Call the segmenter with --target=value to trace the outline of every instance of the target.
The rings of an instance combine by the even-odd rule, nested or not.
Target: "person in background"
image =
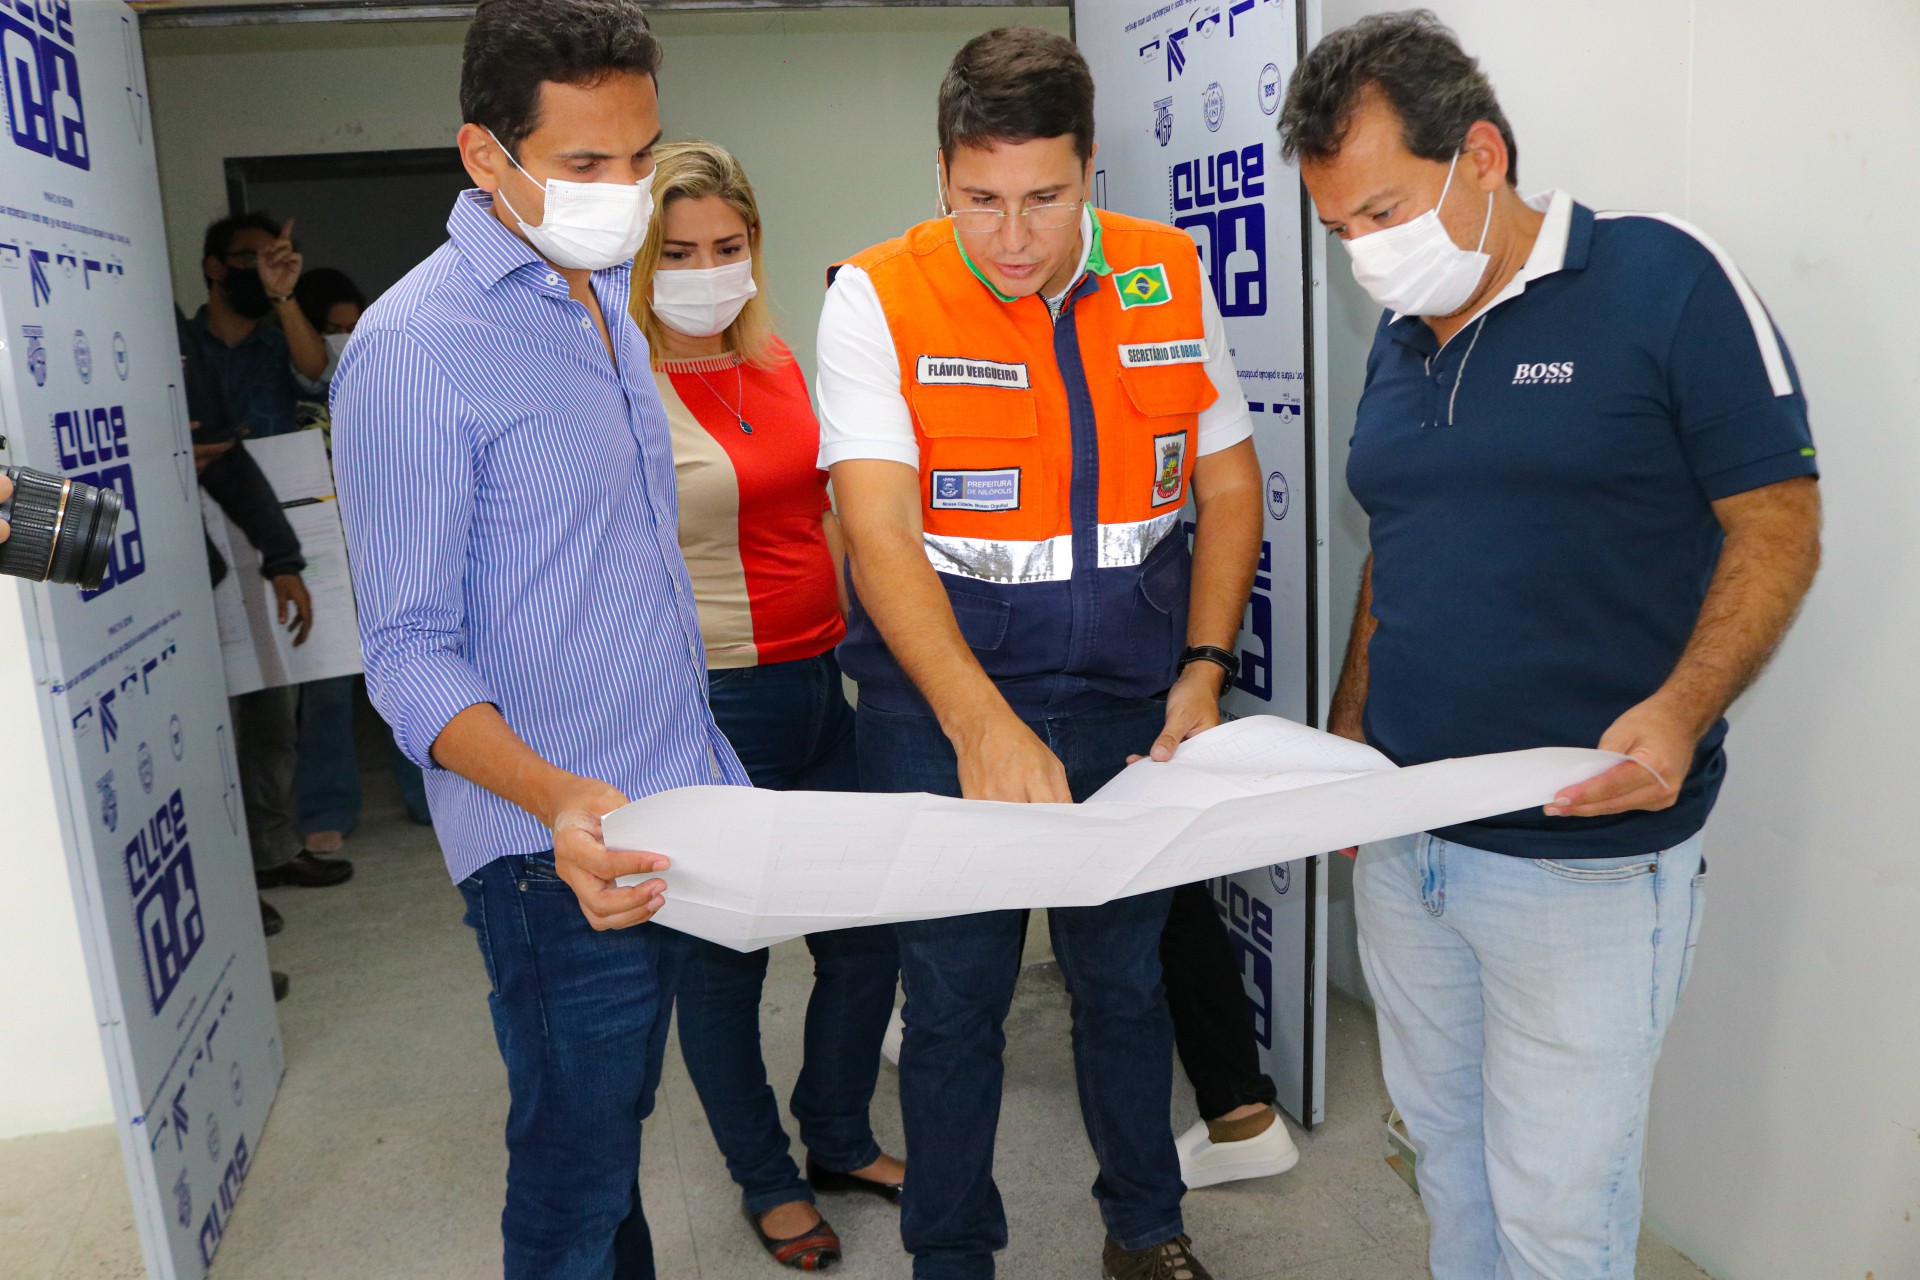
[[[328,362],[325,344],[294,300],[305,262],[291,242],[293,220],[277,225],[263,212],[251,212],[217,220],[205,232],[202,267],[208,290],[207,302],[183,328],[183,347],[208,370],[232,421],[232,438],[267,438],[301,429],[299,400],[323,392]],[[282,867],[258,874],[261,888],[288,885],[312,887],[341,883],[352,875],[352,863],[325,855],[337,853],[342,843],[322,832],[318,840],[302,840],[298,855]],[[321,770],[333,776],[335,789],[351,786],[357,798],[358,774],[352,758],[300,750],[297,741],[288,743],[287,766],[301,771]],[[303,686],[294,686],[281,695],[294,700],[297,735]],[[312,829],[295,817],[299,831]]]
[[[359,821],[363,798],[354,731],[354,714],[359,677],[349,675],[307,682],[301,690],[299,760],[296,772],[300,827],[310,848],[324,852],[337,851]],[[335,268],[319,268],[304,272],[295,288],[295,298],[304,316],[327,345],[328,363],[321,383],[330,384],[341,354],[367,305],[365,295],[345,272]],[[419,825],[432,824],[423,775],[388,733],[389,764],[408,816]],[[331,443],[331,421],[324,401],[325,385],[318,400],[303,402],[307,425],[325,428]]]
[[[266,478],[241,444],[247,432],[231,408],[220,366],[207,342],[207,329],[176,315],[195,461],[203,485],[263,555],[262,571],[273,584],[280,621],[296,633],[296,645],[304,643],[312,624],[312,603],[300,574],[305,566],[299,545]],[[352,862],[323,856],[306,846],[298,835],[294,777],[297,764],[299,685],[280,685],[229,698],[242,794],[258,888],[329,887],[352,878]],[[263,925],[271,934],[283,925],[279,913],[262,899]],[[217,584],[226,571],[209,540],[210,569]]]
[[[688,140],[659,148],[653,189],[657,215],[634,265],[631,309],[647,341],[672,437],[680,510],[679,533],[704,637],[710,707],[756,786],[771,789],[858,790],[854,723],[833,649],[843,636],[842,541],[817,461],[819,429],[798,364],[776,334],[761,288],[762,225],[752,188],[734,156],[715,144]],[[760,1005],[769,952],[745,953],[689,937],[676,1010],[683,1057],[756,1234],[773,1259],[793,1269],[822,1270],[840,1257],[840,1239],[814,1207],[814,1191],[861,1191],[898,1200],[905,1166],[880,1150],[868,1122],[881,1042],[893,1004],[899,961],[893,927],[883,925],[810,934],[815,976],[805,1021],[805,1060],[789,1104],[809,1153],[805,1180],[792,1158],[760,1049]]]
[[[1182,1180],[1188,1190],[1286,1172],[1299,1162],[1299,1151],[1274,1105],[1278,1090],[1260,1066],[1252,1010],[1241,981],[1241,964],[1206,882],[1175,887],[1160,945],[1163,978],[1179,1059],[1193,1088],[1200,1120],[1176,1138]]]
[[[1640,1171],[1655,1064],[1688,974],[1704,903],[1702,833],[1725,773],[1726,711],[1780,643],[1818,567],[1820,503],[1806,401],[1785,344],[1759,298],[1725,252],[1699,231],[1668,215],[1595,212],[1561,191],[1519,195],[1515,137],[1486,75],[1430,12],[1377,14],[1328,35],[1296,68],[1280,119],[1281,139],[1323,223],[1345,246],[1357,281],[1382,308],[1351,439],[1347,482],[1368,516],[1371,549],[1329,729],[1373,744],[1398,765],[1543,746],[1596,744],[1630,758],[1544,806],[1362,847],[1353,877],[1361,961],[1375,1002],[1384,1078],[1415,1147],[1435,1280],[1632,1276],[1641,1223]]]
[[[865,788],[1015,802],[1082,801],[1144,752],[1166,760],[1190,737],[1215,725],[1261,543],[1261,479],[1249,413],[1194,241],[1178,228],[1094,209],[1094,81],[1072,41],[1029,27],[978,35],[957,53],[939,90],[937,178],[947,212],[836,267],[819,320],[821,446],[849,541],[853,603],[841,658],[859,684],[858,745]],[[911,1163],[901,1228],[919,1280],[987,1278],[1007,1237],[1006,1216],[992,1173],[1003,1076],[1003,1028],[1019,973],[1025,912],[999,911],[898,925],[906,1000],[899,1090]],[[1178,1151],[1167,1127],[1174,1046],[1159,952],[1172,894],[1167,890],[1047,914],[1072,1006],[1075,1069],[1083,1120],[1101,1172],[1092,1189],[1107,1231],[1099,1266],[1107,1280],[1207,1280],[1183,1227]],[[1190,495],[1198,505],[1191,553],[1181,515]]]
[[[457,144],[475,186],[454,201],[447,242],[383,294],[358,326],[333,382],[334,449],[371,698],[426,776],[436,830],[490,984],[487,1000],[508,1080],[506,1204],[501,1220],[507,1280],[645,1280],[656,1274],[638,1180],[643,1126],[657,1092],[684,936],[648,923],[662,905],[664,856],[606,846],[600,819],[632,798],[693,785],[747,785],[748,777],[709,713],[699,620],[679,546],[671,437],[643,338],[627,312],[631,262],[646,236],[660,113],[656,77],[661,52],[637,0],[479,0],[465,34]]]
[[[321,337],[327,349],[328,363],[321,380],[329,383],[347,342],[368,305],[365,295],[346,273],[336,268],[317,268],[303,274],[295,289],[296,302],[309,323]]]
[[[346,273],[336,268],[318,268],[304,273],[295,289],[296,301],[314,329],[325,339],[348,336],[353,332],[368,305],[365,295]],[[328,342],[329,354],[334,355],[345,343]]]
[[[217,380],[191,344],[184,317],[175,312],[182,359],[182,380],[199,483],[261,556],[260,572],[273,586],[279,620],[293,630],[295,646],[305,643],[311,627],[312,603],[302,576],[305,565],[300,543],[270,483],[237,437]],[[295,696],[282,686],[229,698],[229,710],[235,733],[235,750],[255,872],[275,870],[285,861],[286,849],[294,844],[292,778]],[[217,588],[231,569],[209,536],[206,541],[211,583]],[[272,937],[285,928],[283,915],[263,898],[259,899],[264,935]],[[291,983],[287,973],[276,970],[271,974],[275,1000],[284,999]]]
[[[206,302],[187,323],[187,340],[217,380],[239,435],[261,438],[299,430],[298,400],[321,391],[328,366],[327,345],[294,300],[304,261],[292,243],[293,219],[278,225],[262,211],[224,217],[209,226],[204,236],[202,269],[208,292]]]

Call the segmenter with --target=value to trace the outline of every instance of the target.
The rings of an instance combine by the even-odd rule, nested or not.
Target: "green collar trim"
[[[954,233],[954,242],[966,266],[979,282],[999,301],[1004,304],[1011,304],[1017,299],[1000,291],[972,260],[965,247],[963,239],[956,226]]]
[[[1104,255],[1102,229],[1098,210],[1087,204],[1085,210],[1090,228],[1083,272],[1101,276],[1111,275],[1112,270]],[[1000,291],[972,260],[956,227],[954,235],[954,242],[967,268],[982,285],[1001,303],[1009,304],[1018,300]]]
[[[1087,208],[1091,226],[1086,264],[1086,271],[1098,276],[1107,276],[1113,272],[1104,255],[1102,226],[1098,211],[1089,204]]]

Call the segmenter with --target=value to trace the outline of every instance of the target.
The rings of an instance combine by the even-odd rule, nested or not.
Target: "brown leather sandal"
[[[743,1214],[765,1250],[780,1266],[803,1271],[824,1271],[842,1259],[841,1240],[823,1215],[813,1228],[794,1237],[779,1240],[770,1236],[760,1227],[758,1216],[743,1209]]]

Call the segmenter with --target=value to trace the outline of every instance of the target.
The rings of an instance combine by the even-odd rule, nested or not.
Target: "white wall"
[[[1702,225],[1737,257],[1788,339],[1809,395],[1827,502],[1826,563],[1803,616],[1770,671],[1734,712],[1730,777],[1707,835],[1711,883],[1702,947],[1657,1080],[1648,1165],[1649,1220],[1722,1280],[1883,1280],[1920,1276],[1920,1006],[1910,993],[1920,962],[1920,858],[1914,854],[1912,772],[1901,764],[1920,696],[1914,640],[1920,629],[1920,514],[1909,496],[1920,473],[1920,351],[1908,313],[1920,287],[1920,255],[1910,223],[1920,204],[1920,9],[1906,0],[1561,0],[1433,0],[1491,74],[1519,139],[1523,190],[1562,185],[1594,206],[1666,209]],[[1374,312],[1336,261],[1331,351],[1334,431],[1343,452]],[[1351,593],[1365,530],[1347,498],[1336,512],[1336,587]],[[1332,0],[1324,17],[1329,30],[1383,5]]]
[[[766,224],[768,284],[783,334],[811,377],[815,325],[827,266],[933,213],[934,93],[952,53],[973,34],[1001,25],[1028,24],[1066,32],[1067,11],[1056,8],[906,9],[803,13],[655,14],[652,21],[666,51],[660,89],[667,136],[704,136],[734,150],[754,181]],[[461,121],[457,99],[462,22],[418,22],[153,31],[146,35],[148,76],[176,292],[189,313],[204,301],[198,251],[205,225],[227,212],[223,160],[237,156],[449,146]]]
[[[1920,697],[1914,640],[1920,629],[1920,515],[1910,499],[1920,468],[1920,349],[1909,323],[1920,267],[1910,219],[1920,206],[1920,10],[1905,0],[1700,0],[1694,33],[1690,214],[1728,237],[1791,341],[1812,405],[1828,506],[1826,566],[1804,617],[1773,670],[1736,716],[1730,779],[1709,847],[1718,849],[1706,953],[1697,969],[1689,1017],[1673,1034],[1654,1116],[1653,1205],[1674,1238],[1734,1277],[1920,1277],[1920,1003],[1912,994],[1920,963],[1920,864],[1912,831],[1914,780],[1901,759]]]
[[[0,844],[8,865],[4,892],[0,892],[0,972],[8,975],[0,994],[0,1138],[111,1121],[113,1109],[69,879],[68,864],[33,680],[11,677],[0,684],[0,818],[6,834]],[[27,632],[21,609],[23,590],[9,581],[0,581],[0,671],[27,673],[30,668]]]

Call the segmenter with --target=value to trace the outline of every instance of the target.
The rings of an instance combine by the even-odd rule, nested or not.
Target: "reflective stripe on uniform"
[[[1007,584],[1068,581],[1072,576],[1072,539],[1070,534],[1036,541],[982,539],[949,535],[922,534],[928,558],[937,571],[987,582]]]
[[[1179,525],[1180,512],[1173,511],[1141,521],[1128,523],[1101,524],[1098,529],[1099,556],[1098,568],[1132,567],[1142,564],[1150,552]]]
[[[1072,535],[1063,535],[1039,541],[1001,540],[922,534],[929,561],[937,571],[985,582],[1008,584],[1068,581],[1073,571]],[[1099,525],[1098,532],[1098,568],[1129,568],[1141,565],[1158,544],[1178,527],[1181,514],[1176,511],[1136,522]]]

